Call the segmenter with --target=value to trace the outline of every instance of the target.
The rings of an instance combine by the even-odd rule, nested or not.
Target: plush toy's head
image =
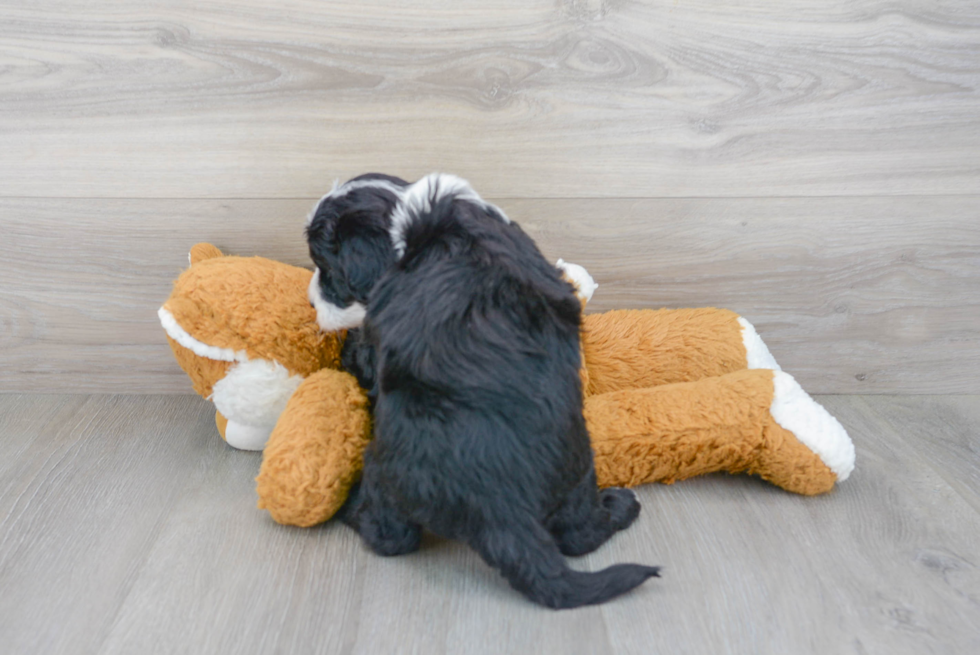
[[[220,429],[227,418],[228,426],[223,435],[232,446],[260,450],[289,397],[305,377],[322,368],[338,368],[343,334],[322,332],[316,322],[316,313],[306,296],[312,273],[307,270],[260,257],[226,257],[211,244],[198,244],[191,251],[191,266],[175,281],[173,292],[158,313],[177,361],[191,379],[195,391],[214,402],[221,416],[217,418]]]

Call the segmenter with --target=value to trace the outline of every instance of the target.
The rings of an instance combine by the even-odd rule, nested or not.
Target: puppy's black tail
[[[632,590],[651,577],[659,576],[659,568],[634,564],[618,564],[596,572],[580,572],[569,568],[550,534],[540,524],[526,529],[517,529],[513,526],[484,532],[479,539],[471,543],[488,564],[500,571],[513,587],[534,602],[556,609],[564,609],[601,603]]]

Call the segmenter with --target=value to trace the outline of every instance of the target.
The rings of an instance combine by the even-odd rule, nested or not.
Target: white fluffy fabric
[[[817,454],[824,463],[836,474],[838,482],[844,482],[853,470],[855,463],[855,450],[852,442],[843,426],[829,412],[810,397],[800,386],[791,375],[781,371],[773,371],[774,394],[770,411],[772,416],[780,426],[794,434],[797,439]]]
[[[227,444],[237,449],[252,451],[262,451],[272,431],[272,427],[254,426],[238,423],[230,420],[226,425],[225,438]]]
[[[746,352],[747,368],[752,369],[763,369],[782,370],[759,335],[752,324],[742,317],[738,317],[738,321],[742,328],[742,334],[743,342]]]
[[[431,173],[402,190],[400,201],[393,212],[390,230],[392,242],[398,257],[403,256],[405,248],[404,233],[406,228],[416,215],[430,210],[432,201],[449,195],[478,204],[484,207],[492,206],[481,198],[466,180],[450,174],[438,173]],[[499,208],[493,207],[508,224],[510,220]]]
[[[566,262],[562,259],[559,259],[556,264],[557,268],[562,271],[565,275],[577,289],[578,293],[586,302],[590,301],[598,285],[584,267],[576,264]]]
[[[296,375],[291,376],[286,368],[274,361],[258,359],[239,363],[229,369],[228,374],[214,385],[212,394],[209,399],[214,403],[219,412],[227,418],[229,422],[271,430],[274,426],[292,394],[303,380],[302,376]]]
[[[211,346],[197,340],[184,330],[178,323],[173,315],[164,306],[158,310],[158,316],[164,329],[169,336],[180,345],[190,350],[197,355],[206,358],[219,361],[240,362],[249,361],[246,351],[235,351],[231,349]]]
[[[312,277],[308,290],[308,297],[316,311],[317,322],[322,331],[329,332],[360,327],[366,315],[366,308],[363,304],[355,302],[346,308],[342,308],[326,301],[319,292],[319,280],[320,272],[317,268]]]

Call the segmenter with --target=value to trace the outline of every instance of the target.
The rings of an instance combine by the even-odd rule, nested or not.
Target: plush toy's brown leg
[[[583,355],[587,370],[586,396],[626,389],[639,389],[721,375],[747,368],[747,352],[743,340],[743,326],[734,312],[712,308],[698,309],[618,310],[583,316],[582,339]]]
[[[585,414],[595,453],[595,466],[600,486],[632,486],[652,482],[668,483],[711,472],[748,473],[757,475],[791,492],[810,495],[826,492],[833,488],[838,477],[817,454],[776,422],[770,413],[774,393],[773,370],[744,370],[694,382],[678,383],[643,389],[612,392],[586,398]]]
[[[351,486],[359,479],[363,463],[363,452],[371,436],[371,420],[367,397],[353,376],[337,370],[325,369],[310,375],[292,395],[265,447],[260,472],[257,478],[258,507],[268,510],[273,519],[280,523],[305,527],[321,523],[333,516],[346,499]]]

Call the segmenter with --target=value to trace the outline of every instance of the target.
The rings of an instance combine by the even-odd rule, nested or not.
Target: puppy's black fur
[[[399,198],[392,190],[408,187],[408,182],[394,176],[372,173],[354,178],[347,183],[380,183],[385,186],[366,186],[353,189],[336,198],[325,198],[317,207],[307,230],[307,238],[311,257],[320,271],[319,283],[321,295],[327,302],[342,308],[347,307],[356,301],[364,305],[374,284],[395,260],[395,253],[388,232],[391,214]]]
[[[351,295],[356,298],[370,284],[365,324],[344,361],[375,395],[375,438],[367,449],[361,485],[341,514],[376,553],[389,556],[417,550],[422,527],[447,538],[465,541],[531,600],[557,609],[604,602],[658,574],[658,568],[622,563],[592,574],[570,570],[562,556],[588,554],[633,521],[641,509],[633,494],[624,489],[597,490],[591,447],[582,414],[579,342],[580,305],[572,290],[521,229],[489,206],[434,191],[424,211],[415,212],[405,226],[403,257],[391,249],[391,212],[337,212],[309,230],[313,260],[331,267],[332,280],[366,279]]]

